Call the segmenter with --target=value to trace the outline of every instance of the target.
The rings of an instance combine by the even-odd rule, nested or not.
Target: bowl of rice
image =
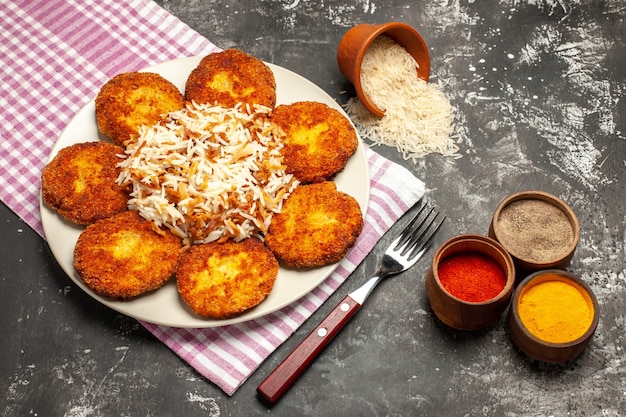
[[[351,28],[342,38],[337,48],[337,59],[340,71],[354,85],[357,95],[367,109],[378,117],[383,117],[386,111],[377,103],[371,99],[368,89],[376,86],[369,86],[363,82],[363,73],[376,70],[375,65],[375,58],[372,49],[383,49],[387,47],[386,43],[393,42],[406,50],[414,60],[418,77],[427,82],[430,74],[430,57],[427,45],[421,35],[410,25],[400,22],[389,22],[380,24],[359,24]]]

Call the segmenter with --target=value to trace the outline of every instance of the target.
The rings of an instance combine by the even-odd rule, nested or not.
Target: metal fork
[[[257,388],[257,393],[263,401],[270,405],[275,404],[313,361],[360,308],[379,282],[386,277],[400,273],[415,265],[427,250],[433,238],[445,220],[445,216],[440,217],[438,211],[428,205],[424,204],[398,236],[387,248],[380,262],[378,269],[365,284],[344,297],[338,304],[322,321],[276,368]]]

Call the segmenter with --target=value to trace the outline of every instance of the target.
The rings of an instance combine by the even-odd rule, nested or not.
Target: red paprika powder
[[[438,267],[438,275],[442,285],[452,295],[462,300],[470,302],[481,302],[489,300],[495,297],[502,291],[506,284],[506,276],[500,264],[493,259],[487,256],[477,252],[461,252],[448,257],[442,260]]]

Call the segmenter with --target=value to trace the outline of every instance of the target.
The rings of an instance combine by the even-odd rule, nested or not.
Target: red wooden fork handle
[[[257,392],[263,401],[271,405],[275,404],[294,383],[303,372],[310,366],[313,361],[351,318],[362,305],[347,295],[326,317],[278,366],[257,388]]]

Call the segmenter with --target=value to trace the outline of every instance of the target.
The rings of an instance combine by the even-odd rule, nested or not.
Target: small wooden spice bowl
[[[477,330],[487,326],[499,318],[509,304],[513,290],[515,278],[515,271],[512,259],[505,249],[494,240],[486,236],[471,234],[465,234],[451,238],[439,247],[434,256],[430,267],[427,273],[425,283],[430,306],[435,314],[442,322],[451,327],[460,330]],[[443,270],[452,267],[458,269],[460,280],[456,282],[464,286],[462,279],[466,279],[466,285],[470,287],[470,281],[483,284],[487,288],[487,277],[491,270],[499,275],[500,287],[492,288],[492,291],[500,291],[482,301],[469,301],[469,289],[462,295],[459,290],[455,295],[445,287],[441,280]],[[480,270],[484,266],[490,270]],[[464,259],[471,263],[464,264]]]
[[[578,277],[566,271],[554,269],[533,273],[519,284],[513,296],[507,319],[507,324],[511,338],[521,351],[530,357],[543,362],[554,363],[564,362],[576,358],[585,350],[592,338],[599,322],[599,307],[596,297],[587,283]]]
[[[580,238],[580,228],[578,220],[572,209],[562,199],[543,191],[530,190],[516,193],[505,198],[498,206],[493,216],[489,229],[489,236],[495,239],[511,254],[517,269],[517,275],[520,280],[527,274],[540,270],[554,268],[562,269],[569,265]]]
[[[365,107],[378,117],[384,117],[384,112],[364,93],[361,83],[361,65],[367,49],[378,36],[386,35],[404,48],[414,58],[418,65],[417,76],[425,81],[428,81],[430,72],[430,58],[428,48],[421,35],[410,25],[400,22],[388,22],[380,24],[359,24],[351,28],[342,38],[337,48],[337,59],[340,71],[354,85],[357,95]]]

